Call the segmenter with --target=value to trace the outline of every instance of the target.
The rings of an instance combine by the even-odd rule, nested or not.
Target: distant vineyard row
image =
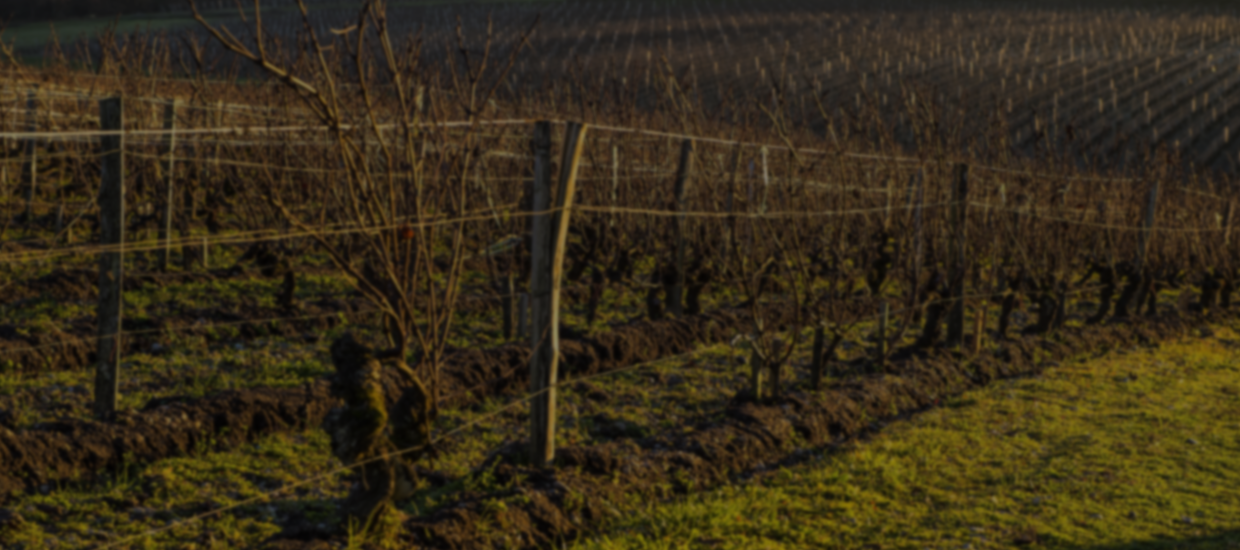
[[[842,139],[880,127],[908,150],[919,149],[919,138],[901,113],[930,102],[946,108],[962,138],[990,148],[1003,147],[1034,155],[1053,153],[1083,165],[1122,170],[1161,144],[1195,165],[1234,174],[1238,167],[1240,145],[1231,136],[1240,126],[1240,73],[1234,63],[1240,25],[1233,14],[1202,10],[1187,14],[1156,9],[1052,10],[1034,4],[975,9],[900,5],[884,11],[861,8],[852,3],[799,0],[701,0],[675,3],[632,0],[621,2],[518,3],[417,6],[395,3],[389,10],[395,36],[422,35],[427,62],[462,57],[455,43],[458,17],[467,40],[481,41],[490,18],[497,44],[510,44],[539,17],[530,48],[510,76],[513,89],[538,90],[565,81],[564,74],[579,72],[578,86],[593,82],[598,90],[567,93],[634,103],[635,99],[596,94],[617,82],[662,94],[669,81],[708,102],[779,103],[797,114],[790,118],[826,136]],[[288,43],[306,27],[293,10],[272,8],[263,18],[269,39]],[[337,5],[313,9],[313,28],[322,37],[357,22],[356,8]],[[239,36],[250,36],[250,24],[217,11],[210,20],[224,23]]]

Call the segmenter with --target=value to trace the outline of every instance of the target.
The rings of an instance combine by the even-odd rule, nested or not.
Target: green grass
[[[9,508],[22,516],[21,524],[3,534],[4,548],[86,548],[114,542],[172,524],[198,514],[233,505],[294,482],[321,474],[325,479],[292,489],[283,496],[261,501],[160,533],[132,538],[123,548],[188,548],[213,549],[248,547],[280,531],[279,519],[292,515],[312,522],[337,523],[335,499],[342,498],[347,488],[340,476],[329,472],[340,465],[330,456],[327,434],[314,430],[303,435],[272,436],[233,452],[204,454],[199,456],[166,460],[141,468],[132,468],[94,486],[83,488],[65,488],[47,495],[28,495]]]
[[[670,503],[656,503],[605,528],[595,539],[579,542],[575,548],[974,548],[1008,548],[1029,540],[1038,548],[1240,548],[1240,442],[1240,342],[1234,330],[1222,329],[1218,339],[1189,341],[1067,364],[1036,378],[1000,383],[950,401],[944,407],[892,425],[874,437],[815,455],[803,464],[761,474],[751,480]]]
[[[870,440],[851,443],[836,451],[810,450],[807,461],[670,503],[630,502],[623,517],[577,548],[1010,548],[1018,540],[1036,540],[1039,548],[1223,548],[1240,547],[1240,498],[1230,490],[1240,481],[1240,391],[1238,326],[1218,330],[1218,338],[1168,344],[1157,350],[1134,349],[1053,369],[1041,377],[1000,383],[947,402],[944,407],[891,425]],[[24,524],[5,538],[35,549],[55,540],[65,548],[88,547],[193,515],[336,467],[321,430],[274,436],[233,451],[162,460],[89,485],[18,497],[8,508],[21,514]],[[577,445],[674,430],[719,413],[722,402],[746,383],[741,351],[721,344],[592,381],[609,396],[603,403],[590,398],[593,390],[570,383],[560,394],[560,445]],[[213,379],[245,386],[249,376],[267,377],[266,383],[305,378],[288,373],[300,362],[326,372],[321,344],[300,349],[278,341],[257,341],[240,350],[223,349],[130,358],[129,373],[155,387],[135,386],[126,407],[137,406],[138,395],[184,382],[174,393],[196,394],[218,390]],[[525,429],[528,411],[520,406],[491,417],[507,400],[491,399],[472,407],[443,411],[434,431],[444,433],[486,416],[484,422],[445,442],[440,459],[424,464],[448,477],[448,485],[436,488],[423,481],[419,494],[399,507],[404,514],[425,514],[453,501],[457,492],[488,493],[505,489],[487,476],[469,476],[489,452]],[[134,546],[220,548],[255,544],[279,530],[289,516],[333,524],[335,500],[347,491],[347,479],[334,476],[303,490],[160,535]],[[53,402],[85,401],[87,382],[74,373],[56,373],[43,379],[9,382],[42,387]],[[497,507],[521,504],[515,497],[493,504]]]

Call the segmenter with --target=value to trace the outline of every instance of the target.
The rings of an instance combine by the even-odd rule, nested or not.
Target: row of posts
[[[178,100],[170,100],[164,104],[162,121],[165,132],[161,149],[163,156],[161,166],[165,188],[162,214],[159,221],[158,239],[162,243],[157,251],[159,271],[167,271],[171,256],[172,240],[172,225],[174,221],[175,200],[176,134],[176,116],[179,104]],[[24,194],[25,205],[22,218],[28,226],[35,222],[35,208],[39,183],[39,159],[38,138],[30,137],[23,140],[22,180],[25,185]],[[29,132],[36,133],[39,128],[37,121],[38,105],[38,94],[36,86],[27,93],[27,127]],[[58,234],[65,230],[65,204],[59,204],[56,209],[55,226]],[[205,238],[201,250],[201,260],[204,268],[208,265],[209,253]],[[3,177],[7,180],[8,163],[5,163]],[[72,238],[66,234],[67,240]]]
[[[100,129],[105,132],[100,139],[101,185],[97,199],[100,221],[100,241],[104,248],[100,256],[98,316],[98,360],[96,371],[94,412],[97,419],[108,420],[115,416],[119,382],[119,363],[122,346],[122,291],[125,232],[124,178],[125,170],[124,108],[121,98],[109,98],[99,102]],[[165,135],[162,147],[164,157],[162,166],[166,193],[159,231],[158,265],[161,270],[167,270],[170,256],[175,198],[176,101],[172,100],[165,104],[163,115]],[[25,161],[23,165],[26,203],[23,218],[28,225],[34,223],[39,171],[38,139],[32,136],[25,139],[23,145]],[[37,115],[38,93],[36,87],[27,93],[27,127],[32,134],[38,132]],[[57,209],[57,233],[63,232],[64,204]],[[208,266],[208,246],[204,236],[201,249],[203,267]]]
[[[531,460],[536,464],[548,464],[554,457],[556,382],[558,377],[560,288],[572,203],[588,126],[577,123],[567,124],[560,174],[553,198],[551,183],[551,122],[536,122],[533,141],[534,157],[533,200],[531,267],[529,302],[531,349],[531,391],[534,395],[531,418]],[[100,419],[110,419],[115,415],[118,389],[122,326],[121,283],[123,279],[125,142],[123,131],[124,107],[119,97],[100,101],[100,128],[108,133],[101,138],[102,178],[99,198],[101,238],[105,251],[100,257],[100,289],[98,309],[98,363],[96,372],[95,413]],[[967,263],[966,236],[968,201],[968,167],[962,164],[956,167],[952,195],[950,218],[953,233],[949,281],[953,303],[948,319],[947,343],[957,346],[963,342],[965,310],[964,295],[964,270]],[[683,142],[674,187],[677,215],[674,219],[675,251],[675,283],[668,298],[670,311],[680,315],[685,277],[685,193],[692,170],[693,142],[687,138]],[[165,209],[161,220],[159,265],[167,269],[172,231],[176,134],[175,118],[177,103],[169,102],[164,109],[164,143]],[[1141,247],[1143,263],[1153,225],[1158,192],[1157,183],[1151,189]],[[30,165],[27,212],[31,213],[36,179],[34,139],[25,143]],[[518,330],[523,334],[526,300],[523,296]],[[33,114],[34,92],[27,103]],[[32,113],[31,130],[36,130]]]
[[[555,403],[559,345],[559,297],[563,259],[577,171],[586,132],[584,124],[568,123],[561,172],[554,206],[551,203],[550,146],[550,122],[538,122],[534,132],[534,213],[531,230],[533,242],[530,293],[532,298],[533,324],[530,334],[532,350],[530,390],[533,396],[530,428],[531,440],[530,458],[534,465],[548,466],[554,459]],[[966,318],[965,280],[968,263],[967,234],[969,202],[969,166],[957,163],[953,171],[949,217],[949,287],[946,344],[952,347],[964,346]],[[670,289],[669,310],[676,314],[682,314],[682,295],[685,282],[686,245],[684,227],[686,215],[685,192],[692,171],[693,141],[687,138],[683,142],[674,187],[677,215],[673,218],[675,285]],[[1143,270],[1155,223],[1159,190],[1158,182],[1154,182],[1149,192],[1139,250],[1138,269]],[[888,355],[887,336],[890,319],[890,305],[883,302],[877,330],[880,362]],[[977,310],[971,348],[975,354],[981,351],[985,324],[985,302]],[[821,328],[814,338],[814,379],[821,380],[823,335]],[[753,380],[755,396],[761,394],[761,374],[755,366]],[[919,197],[916,215],[920,241],[923,202]],[[518,330],[525,325],[523,314]],[[892,205],[888,199],[888,217]],[[521,312],[525,306],[523,294]]]

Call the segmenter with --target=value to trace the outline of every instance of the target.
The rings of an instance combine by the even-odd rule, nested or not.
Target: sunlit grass
[[[1233,490],[1240,482],[1240,353],[1234,330],[1222,329],[1218,339],[1190,340],[1053,368],[1040,377],[1002,383],[955,398],[944,407],[892,425],[874,437],[819,454],[806,463],[672,503],[657,504],[606,527],[598,537],[575,545],[579,548],[1008,548],[1019,545],[1053,548],[1240,548],[1240,496]]]
[[[130,468],[94,485],[83,487],[65,487],[46,495],[27,495],[9,507],[23,518],[19,525],[3,533],[4,548],[90,548],[123,541],[126,548],[233,548],[253,546],[281,530],[279,524],[291,515],[307,522],[333,526],[338,520],[336,499],[343,497],[347,488],[340,475],[331,472],[340,465],[330,455],[327,435],[319,430],[304,434],[271,436],[232,452],[163,460],[147,466]],[[326,476],[321,480],[294,488],[279,496],[211,515],[209,511],[233,506],[281,487],[317,476]],[[157,534],[153,532],[200,514],[208,516]]]

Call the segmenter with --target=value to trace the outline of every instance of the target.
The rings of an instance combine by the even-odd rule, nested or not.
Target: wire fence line
[[[560,207],[537,212],[515,210],[516,202],[473,210],[476,214],[418,220],[411,216],[400,217],[390,223],[317,229],[312,231],[291,231],[287,229],[263,229],[223,235],[170,237],[164,240],[131,242],[120,245],[87,245],[49,250],[0,254],[0,261],[43,261],[57,257],[104,253],[125,250],[140,252],[169,247],[252,243],[303,237],[328,236],[408,227],[414,229],[490,220],[498,213],[513,219],[560,212]],[[568,208],[588,213],[710,219],[763,219],[816,218],[861,215],[936,208],[950,206],[950,202],[908,203],[867,208],[819,211],[698,211],[578,204]],[[1088,216],[1100,215],[1093,210],[1062,207],[1035,208],[1028,206],[1014,206],[971,200],[968,205],[987,210],[1008,212],[1070,224],[1115,230],[1160,233],[1204,233],[1227,231],[1220,222],[1212,226],[1190,227],[1143,226],[1093,222],[1063,217],[1056,212],[1071,212]],[[31,200],[25,204],[50,206],[67,205],[85,205],[88,209],[94,204],[94,200],[62,203]],[[475,178],[476,182],[489,181],[526,182],[529,177],[511,178]],[[221,161],[226,164],[257,168],[274,167],[268,164]],[[160,156],[137,154],[141,158],[161,160]],[[587,179],[606,181],[613,178],[601,176]],[[307,206],[299,209],[313,211],[319,207]]]
[[[98,130],[35,131],[31,132],[0,132],[0,139],[42,139],[153,136],[236,135],[278,134],[296,132],[317,132],[344,131],[360,129],[376,129],[381,130],[401,128],[406,124],[390,123],[377,126],[344,124],[335,127],[319,125],[271,126],[234,126],[209,128],[146,129]],[[502,126],[531,124],[534,119],[506,119],[502,120],[426,122],[407,125],[426,128],[459,128],[475,126]]]
[[[196,137],[227,135],[238,136],[303,132],[326,132],[334,129],[323,125],[311,124],[307,125],[230,126],[214,128],[132,129],[110,131],[100,130],[79,130],[20,132],[0,132],[0,139],[84,139],[122,135],[128,137],[164,137],[174,135],[179,139]],[[867,160],[904,165],[925,165],[964,161],[955,159],[932,159],[910,156],[898,156],[838,151],[813,148],[795,148],[785,145],[710,137],[690,134],[602,124],[590,124],[592,130],[641,136],[658,139],[688,140],[697,143],[793,152],[800,154]],[[1047,173],[979,164],[970,164],[970,168],[999,173],[1065,181],[1128,183],[1140,180],[1132,177],[1108,177]],[[417,123],[419,127],[453,128],[525,125],[544,119],[523,118],[490,120],[430,122]],[[404,127],[400,122],[375,125],[341,125],[338,130],[363,129],[381,131]],[[1186,189],[1186,191],[1212,197],[1220,197],[1208,192]],[[568,124],[567,120],[552,119],[548,121],[558,125]],[[513,155],[509,152],[492,152],[496,156]],[[233,143],[225,141],[216,143],[243,145],[242,141]],[[532,158],[527,155],[521,155],[517,158]],[[262,144],[262,142],[251,142],[246,144]],[[315,145],[314,141],[303,145]],[[322,142],[324,146],[333,142]]]
[[[21,262],[46,261],[57,257],[94,255],[119,252],[146,252],[164,249],[166,246],[233,245],[318,237],[337,236],[408,228],[416,230],[474,222],[492,222],[495,211],[491,208],[473,210],[478,214],[417,220],[412,216],[399,217],[396,221],[380,224],[350,224],[332,229],[295,230],[291,229],[265,229],[221,235],[182,236],[174,238],[121,243],[116,245],[85,245],[46,250],[0,254],[0,262]],[[505,210],[499,211],[514,217],[529,217],[558,212],[560,208],[536,212]],[[509,209],[515,205],[503,205]]]
[[[529,218],[572,211],[594,214],[675,217],[694,219],[749,219],[753,220],[806,219],[872,215],[900,211],[930,210],[952,206],[952,201],[822,211],[699,211],[579,204],[567,207],[554,207],[539,211],[518,210],[515,203],[473,210],[473,214],[420,220],[410,216],[401,217],[389,223],[373,224],[355,224],[311,230],[266,229],[226,234],[170,237],[166,239],[133,241],[115,245],[96,244],[18,252],[0,253],[0,262],[40,262],[62,257],[84,256],[118,252],[150,252],[172,247],[184,247],[250,244],[305,238],[328,237],[402,229],[418,230],[466,223],[493,222],[495,214],[501,214],[510,219]],[[1220,233],[1229,229],[1218,225],[1193,227],[1142,226],[1092,222],[1052,215],[1055,210],[1003,205],[969,200],[968,205],[988,210],[1007,212],[1068,224],[1119,231],[1154,233]],[[75,203],[88,209],[94,205],[92,201]]]

